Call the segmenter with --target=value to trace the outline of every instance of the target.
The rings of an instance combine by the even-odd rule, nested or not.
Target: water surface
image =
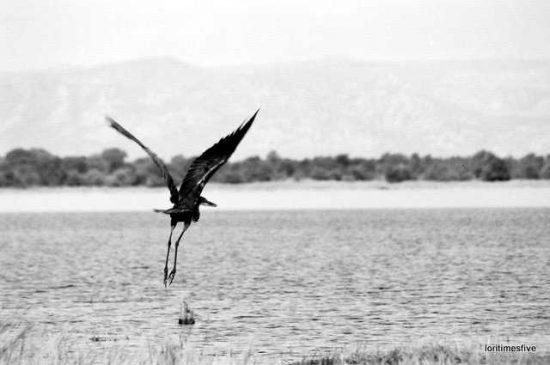
[[[393,184],[380,181],[358,182],[311,181],[307,182],[279,182],[240,184],[207,184],[204,195],[218,204],[218,210],[285,210],[322,209],[326,210],[343,209],[406,208],[550,208],[550,180],[540,180],[520,181],[512,181],[491,183],[475,181],[457,182],[438,182],[416,181]],[[0,212],[99,212],[150,211],[154,208],[170,208],[168,191],[165,187],[153,188],[138,187],[126,188],[86,187],[78,188],[60,188],[0,189]]]
[[[252,348],[262,356],[300,356],[313,351],[363,342],[375,348],[393,347],[426,338],[455,339],[507,338],[518,343],[548,343],[550,324],[550,209],[386,209],[382,210],[288,211],[207,211],[185,236],[180,252],[178,271],[174,284],[166,290],[161,282],[169,224],[166,216],[150,213],[0,213],[0,320],[29,322],[44,333],[67,333],[77,347],[101,351],[112,342],[137,349],[183,337],[192,345],[215,353],[236,352]],[[183,328],[176,324],[183,299],[197,312],[197,325]],[[92,341],[93,336],[109,340],[99,343]]]

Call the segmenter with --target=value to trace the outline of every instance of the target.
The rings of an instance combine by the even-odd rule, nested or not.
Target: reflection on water
[[[266,354],[306,354],[313,350],[366,342],[376,347],[409,343],[411,339],[434,338],[471,338],[475,336],[503,336],[525,342],[538,343],[550,327],[548,304],[550,300],[550,209],[471,209],[467,210],[372,210],[338,211],[208,212],[186,234],[180,252],[178,274],[172,286],[165,290],[162,284],[164,258],[169,227],[168,218],[154,213],[0,214],[0,274],[1,304],[0,321],[27,321],[49,333],[66,332],[73,338],[76,346],[97,347],[91,338],[119,339],[130,347],[160,343],[184,333],[193,345],[220,351],[254,348]],[[197,315],[197,325],[183,330],[176,324],[183,298],[188,302]]]

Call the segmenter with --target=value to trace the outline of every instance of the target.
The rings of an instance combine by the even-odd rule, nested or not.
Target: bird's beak
[[[203,204],[211,207],[216,207],[218,206],[214,203],[206,199],[204,199]]]

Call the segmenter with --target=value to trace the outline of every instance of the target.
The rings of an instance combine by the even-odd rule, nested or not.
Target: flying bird
[[[202,191],[209,180],[228,160],[250,128],[254,121],[259,110],[259,108],[248,121],[244,122],[234,131],[221,139],[215,144],[209,148],[193,161],[188,170],[179,189],[177,187],[164,162],[152,151],[133,135],[113,119],[107,116],[106,119],[109,125],[124,136],[138,144],[151,158],[161,171],[170,193],[170,201],[174,207],[167,209],[155,209],[154,211],[170,215],[171,220],[170,224],[171,228],[168,243],[164,272],[164,285],[171,284],[176,273],[177,256],[179,243],[183,235],[192,222],[197,222],[200,217],[199,206],[204,205],[214,207],[218,206],[201,195]],[[175,243],[174,258],[172,269],[168,275],[168,264],[172,242],[172,236],[178,222],[183,222],[183,229]]]

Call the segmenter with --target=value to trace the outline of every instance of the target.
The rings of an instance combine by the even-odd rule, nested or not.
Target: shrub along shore
[[[462,181],[471,180],[494,181],[506,181],[512,179],[550,179],[550,155],[542,156],[531,154],[518,158],[511,157],[501,158],[488,151],[480,151],[471,156],[439,158],[428,155],[424,156],[386,153],[378,158],[365,158],[351,157],[345,154],[301,159],[283,158],[273,151],[264,158],[251,157],[241,161],[229,162],[213,177],[212,181],[232,184],[258,182],[292,180],[356,181],[385,180],[392,183],[414,180],[439,181]],[[0,156],[0,187],[69,186],[163,186],[164,182],[156,166],[147,156],[127,162],[127,154],[122,150],[112,147],[92,156],[74,156],[62,157],[56,156],[43,149],[18,149],[10,150],[5,156]],[[194,159],[178,155],[173,157],[167,165],[169,169],[176,179],[181,179]]]

